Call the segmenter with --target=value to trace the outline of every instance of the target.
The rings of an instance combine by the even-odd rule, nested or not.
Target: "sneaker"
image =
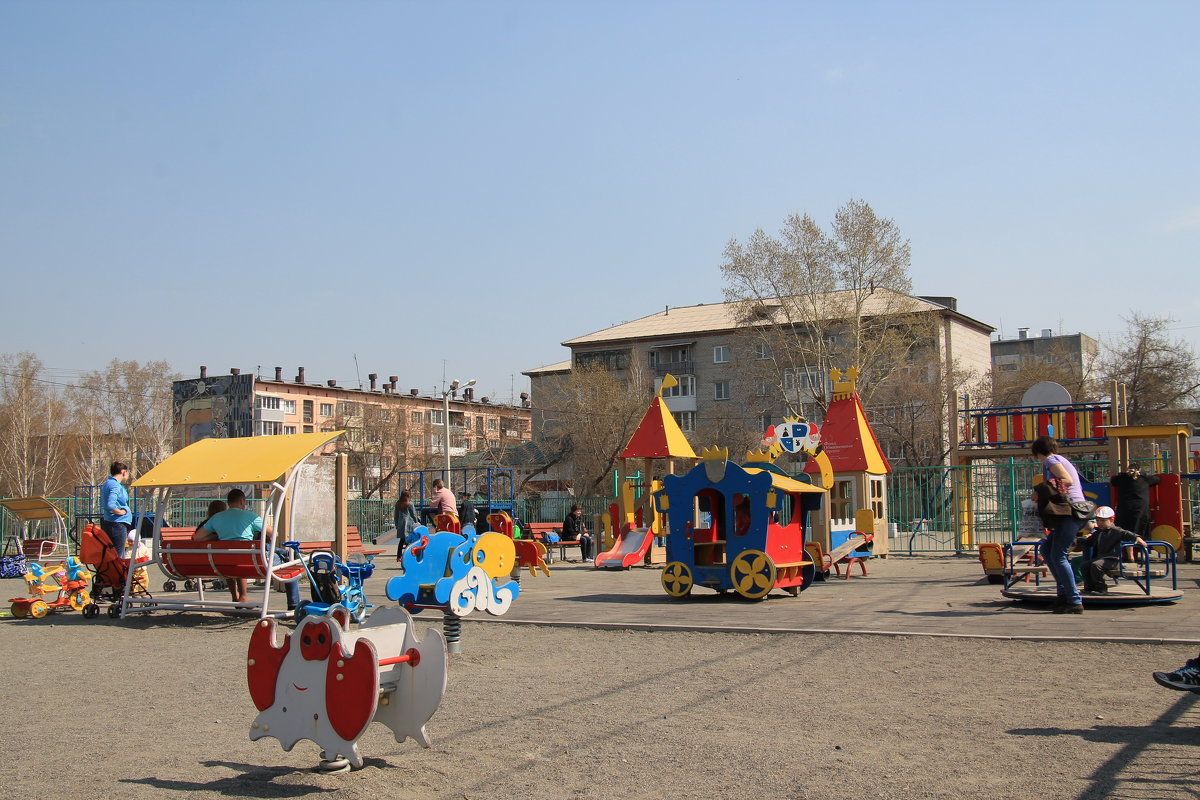
[[[1152,672],[1153,679],[1163,687],[1181,691],[1191,691],[1200,694],[1200,658],[1188,660],[1184,666],[1173,672],[1168,673],[1160,672]]]
[[[1082,614],[1084,610],[1083,605],[1080,604],[1076,605],[1056,605],[1053,609],[1053,613],[1058,614]]]

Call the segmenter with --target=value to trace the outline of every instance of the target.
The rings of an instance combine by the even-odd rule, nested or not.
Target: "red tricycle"
[[[53,569],[45,568],[35,562],[29,562],[29,570],[24,577],[29,587],[30,597],[10,598],[11,612],[14,617],[30,616],[36,619],[44,618],[50,611],[81,610],[90,603],[89,582],[91,574],[77,558],[71,557]],[[57,599],[47,602],[44,596],[57,590]]]

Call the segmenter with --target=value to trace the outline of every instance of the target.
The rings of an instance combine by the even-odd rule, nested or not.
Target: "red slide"
[[[597,568],[622,569],[627,569],[633,565],[643,561],[653,541],[654,537],[649,530],[637,530],[627,523],[623,525],[612,549],[597,556],[594,563]]]

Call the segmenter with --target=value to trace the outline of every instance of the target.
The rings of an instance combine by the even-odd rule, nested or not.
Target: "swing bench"
[[[295,538],[289,530],[273,530],[270,534],[251,541],[198,541],[182,538],[176,529],[162,530],[165,508],[173,487],[267,485],[269,489],[263,520],[277,519],[293,488],[302,462],[344,432],[325,433],[201,440],[177,452],[134,482],[135,487],[153,490],[154,513],[153,556],[146,566],[157,563],[166,574],[196,583],[196,599],[187,591],[178,596],[132,597],[128,585],[121,606],[121,618],[129,613],[162,610],[187,611],[216,611],[260,616],[287,616],[287,610],[269,611],[272,580],[298,580],[305,572],[298,555],[275,565],[273,557],[278,543]],[[206,598],[202,578],[238,579],[263,579],[263,586],[253,588],[246,604]]]

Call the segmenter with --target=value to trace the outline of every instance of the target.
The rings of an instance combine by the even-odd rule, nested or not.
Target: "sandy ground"
[[[446,700],[429,725],[433,748],[394,742],[385,728],[374,724],[359,744],[367,766],[343,776],[312,773],[320,752],[306,740],[286,754],[272,738],[250,743],[247,729],[254,716],[242,665],[252,623],[213,615],[162,613],[121,622],[62,615],[42,620],[0,620],[0,664],[6,687],[0,719],[0,797],[50,797],[68,794],[126,798],[292,798],[337,791],[342,798],[923,798],[1193,798],[1200,765],[1200,696],[1162,690],[1149,679],[1151,670],[1174,668],[1196,652],[1193,646],[827,635],[658,632],[465,623],[462,655],[453,657]],[[0,581],[5,597],[22,594],[19,581]],[[418,615],[418,629],[438,620]]]

